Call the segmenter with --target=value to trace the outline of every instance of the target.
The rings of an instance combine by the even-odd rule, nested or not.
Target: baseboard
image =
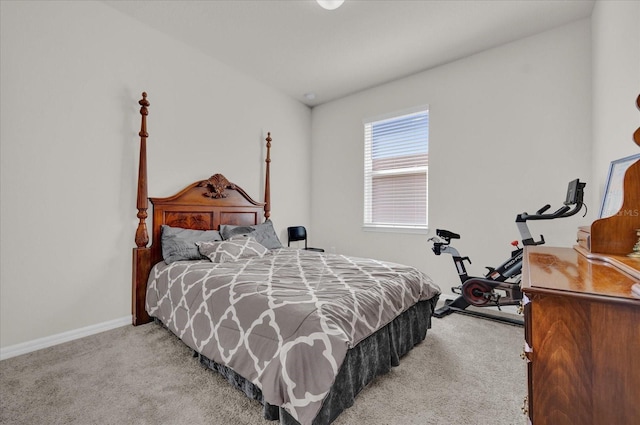
[[[0,360],[4,360],[13,357],[24,354],[81,338],[113,329],[131,324],[132,320],[132,316],[126,316],[121,318],[69,331],[10,346],[4,348],[0,348]]]

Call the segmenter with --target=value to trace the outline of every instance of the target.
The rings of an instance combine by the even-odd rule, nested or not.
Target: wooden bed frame
[[[133,249],[133,270],[132,303],[133,326],[152,321],[145,309],[148,277],[153,266],[163,260],[161,245],[161,226],[165,224],[175,227],[203,230],[218,230],[221,224],[244,225],[255,225],[262,221],[260,216],[263,212],[265,220],[270,217],[270,158],[271,138],[268,132],[267,141],[265,188],[265,202],[256,202],[241,188],[230,182],[222,175],[216,174],[205,180],[194,182],[176,194],[166,198],[147,198],[146,141],[148,137],[146,122],[149,104],[146,93],[142,93],[141,105],[140,156],[137,201],[139,223],[137,227],[135,239],[137,247]],[[399,364],[400,358],[425,338],[438,299],[437,295],[428,300],[421,301],[400,314],[393,321],[366,338],[348,351],[334,382],[314,420],[314,424],[330,424],[340,413],[353,404],[358,393],[376,377],[384,374]],[[201,363],[221,374],[236,388],[252,399],[259,401],[263,407],[263,418],[270,420],[278,420],[285,425],[300,425],[284,407],[272,405],[264,400],[260,388],[229,368],[198,354]],[[146,223],[148,204],[149,199],[153,205],[152,244],[148,247],[149,239]]]
[[[264,214],[265,221],[270,217],[270,158],[271,138],[269,132],[266,139],[267,145],[265,187],[265,199],[263,203],[255,201],[240,187],[230,182],[222,174],[214,174],[208,179],[195,182],[174,195],[166,198],[147,198],[147,170],[146,143],[148,136],[146,121],[150,104],[147,99],[147,93],[143,92],[139,102],[141,118],[139,170],[137,192],[137,216],[139,220],[135,236],[136,246],[133,250],[132,297],[132,319],[134,327],[152,321],[145,309],[147,282],[152,266],[163,260],[161,246],[161,225],[200,230],[218,230],[221,224],[242,225],[255,225],[261,222],[260,214]],[[149,199],[153,205],[152,242],[148,248],[149,238],[146,224],[148,204]]]

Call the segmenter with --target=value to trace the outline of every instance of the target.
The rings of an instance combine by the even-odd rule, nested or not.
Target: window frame
[[[373,165],[372,150],[373,140],[368,140],[367,127],[368,125],[372,126],[376,123],[397,119],[399,120],[409,115],[426,114],[427,120],[427,158],[429,150],[429,118],[430,112],[428,103],[418,106],[369,118],[363,119],[364,162],[363,173],[364,186],[363,201],[363,216],[362,229],[366,231],[383,232],[427,234],[428,230],[428,220],[429,216],[428,205],[428,196],[429,192],[428,183],[429,165],[427,160],[427,164],[419,167],[401,168],[395,171],[386,170],[375,172],[373,170]],[[390,223],[379,223],[373,222],[373,208],[371,204],[373,198],[372,194],[373,188],[373,176],[376,174],[402,175],[415,174],[417,170],[419,172],[424,172],[426,180],[425,185],[425,196],[426,206],[425,216],[426,224]]]

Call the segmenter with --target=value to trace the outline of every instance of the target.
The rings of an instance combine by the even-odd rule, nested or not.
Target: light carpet
[[[263,420],[259,403],[249,400],[218,375],[200,365],[189,349],[166,330],[154,323],[137,327],[127,326],[6,360],[0,362],[0,424],[79,424],[273,425],[278,423]],[[342,413],[333,424],[338,425],[366,424],[379,425],[431,424],[524,425],[526,421],[521,409],[526,392],[526,365],[520,357],[524,340],[522,327],[456,314],[440,319],[435,318],[425,340],[403,358],[399,367],[378,378],[359,394],[354,406]]]

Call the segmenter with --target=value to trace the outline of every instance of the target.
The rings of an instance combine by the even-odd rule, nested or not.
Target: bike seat
[[[441,229],[436,229],[436,235],[445,239],[460,239],[460,235],[447,230]]]

